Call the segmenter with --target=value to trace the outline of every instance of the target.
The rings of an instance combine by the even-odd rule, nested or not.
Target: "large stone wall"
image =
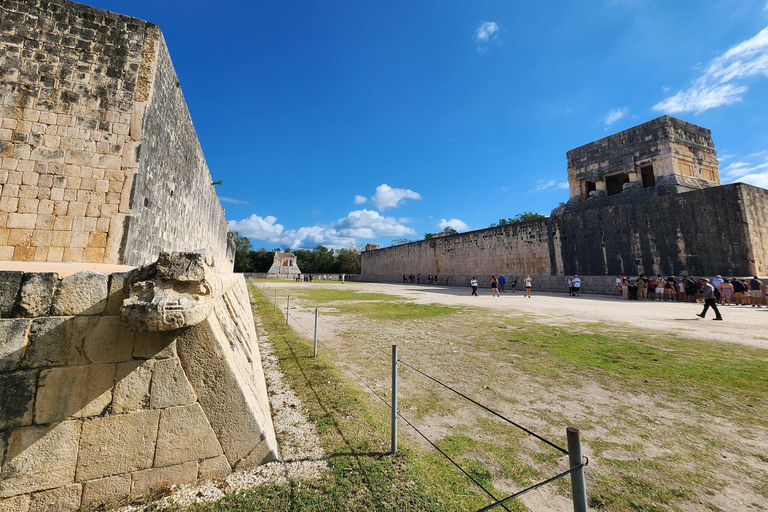
[[[511,275],[524,276],[528,274],[540,277],[540,282],[550,282],[544,277],[579,274],[592,276],[653,274],[672,275],[743,275],[768,274],[768,232],[764,221],[768,216],[768,190],[738,183],[667,196],[656,196],[653,191],[640,191],[625,197],[613,196],[570,205],[559,214],[548,218],[421,241],[362,253],[362,279],[398,282],[403,274],[438,274],[442,284],[467,284],[469,276]]]
[[[208,250],[214,254],[221,268],[232,267],[227,255],[226,223],[185,104],[160,29],[144,21],[63,0],[4,0],[0,6],[0,178],[0,260],[28,261],[118,263],[138,265],[154,261],[161,250]]]
[[[197,324],[176,329],[130,332],[125,325],[135,326],[135,309],[130,309],[127,323],[124,301],[137,292],[145,297],[148,289],[162,290],[163,279],[145,269],[122,274],[78,273],[61,279],[54,273],[0,272],[0,496],[0,510],[46,510],[71,511],[176,484],[226,475],[233,469],[253,466],[277,458],[277,449],[246,285],[243,276],[233,274],[202,279],[175,275],[171,283],[173,288],[211,290],[197,302],[206,303],[204,319]],[[184,301],[178,301],[161,316],[167,320],[177,313]],[[182,269],[195,268],[195,260],[184,260]],[[180,264],[169,273],[179,275]]]

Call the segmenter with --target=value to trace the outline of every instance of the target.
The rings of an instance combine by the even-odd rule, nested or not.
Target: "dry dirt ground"
[[[291,295],[291,325],[308,340],[312,338],[314,307],[320,308],[319,336],[322,350],[331,352],[344,375],[388,399],[390,344],[398,344],[402,359],[455,387],[561,446],[565,446],[565,427],[572,424],[582,430],[585,454],[591,457],[586,473],[588,490],[598,474],[622,479],[614,461],[646,463],[638,470],[661,489],[676,486],[677,478],[694,486],[694,494],[663,510],[768,510],[765,487],[768,476],[768,419],[762,418],[745,425],[735,416],[708,413],[706,404],[674,400],[640,389],[632,390],[584,379],[574,383],[571,389],[551,385],[547,377],[525,369],[526,361],[517,360],[513,344],[500,358],[498,348],[480,342],[483,332],[503,323],[505,329],[516,329],[509,319],[533,320],[520,329],[535,329],[536,322],[584,332],[583,325],[596,323],[625,332],[635,331],[673,333],[689,338],[768,349],[768,309],[739,306],[722,307],[724,323],[695,317],[702,307],[697,304],[626,301],[616,297],[538,293],[527,299],[519,292],[491,298],[489,289],[480,289],[480,297],[470,297],[468,288],[370,283],[310,283],[268,282],[272,294],[277,289],[279,307],[285,311],[285,297]],[[552,449],[529,437],[513,433],[507,426],[486,418],[477,409],[401,366],[400,410],[434,440],[459,432],[476,441],[522,442],[525,450],[518,456],[548,477],[567,468],[567,459],[551,456]],[[416,303],[458,306],[472,315],[450,315],[411,321],[375,321],[351,315],[334,314],[333,303],[326,307],[301,300],[301,292],[309,286],[398,295]],[[555,486],[547,486],[526,495],[523,500],[531,510],[572,511],[572,503]],[[493,485],[510,494],[521,488],[518,483],[497,478]],[[426,450],[430,447],[404,426],[400,429]],[[759,403],[755,411],[766,411],[766,403]]]

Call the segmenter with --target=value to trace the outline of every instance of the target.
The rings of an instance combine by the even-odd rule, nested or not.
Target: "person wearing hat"
[[[712,284],[715,289],[719,289],[719,287],[724,281],[721,275],[717,275],[713,280],[712,278]]]
[[[703,278],[699,281],[703,282],[701,291],[703,295],[705,305],[703,311],[696,315],[702,318],[705,318],[706,313],[711,306],[717,316],[713,319],[722,321],[723,319],[717,307],[717,301],[715,295],[715,289],[709,279]]]

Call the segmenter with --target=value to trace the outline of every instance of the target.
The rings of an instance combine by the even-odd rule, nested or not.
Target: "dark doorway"
[[[624,183],[628,183],[629,179],[628,174],[622,173],[613,175],[605,177],[606,185],[606,192],[608,196],[618,194],[622,192]]]
[[[591,181],[586,181],[585,184],[585,199],[589,198],[591,192],[596,190],[596,183]]]
[[[656,182],[655,178],[655,174],[652,165],[647,165],[640,168],[642,178],[643,188],[649,188],[654,187]]]

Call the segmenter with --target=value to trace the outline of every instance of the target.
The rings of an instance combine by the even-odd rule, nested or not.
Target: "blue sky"
[[[309,1],[89,0],[89,4],[145,19],[161,26],[214,181],[224,181],[217,189],[232,228],[249,237],[256,248],[364,245],[369,242],[389,245],[393,237],[417,240],[450,224],[461,231],[486,227],[491,223],[527,210],[547,214],[567,197],[565,151],[667,113],[712,130],[724,184],[739,180],[768,188],[768,4],[766,0],[717,1],[588,0],[579,2],[441,1]]]

